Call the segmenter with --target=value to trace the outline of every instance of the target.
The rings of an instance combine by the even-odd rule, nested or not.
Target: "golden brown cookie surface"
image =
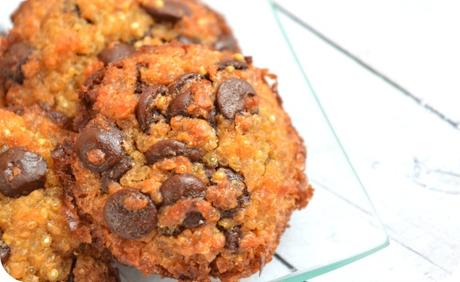
[[[173,40],[189,43],[198,43],[221,49],[239,49],[222,17],[196,0],[30,0],[24,2],[12,16],[14,27],[5,39],[0,39],[0,101],[5,96],[7,105],[26,107],[36,103],[70,117],[75,116],[78,111],[78,96],[76,91],[89,73],[105,64],[115,61],[131,53],[136,48],[143,45],[156,45]]]
[[[80,118],[80,131],[75,141],[72,168],[75,183],[72,190],[79,211],[89,216],[91,223],[81,223],[83,228],[90,227],[95,238],[121,262],[135,267],[146,273],[156,273],[184,280],[205,280],[212,276],[228,280],[245,277],[259,270],[265,263],[270,261],[292,212],[296,209],[304,207],[312,196],[312,190],[304,174],[305,152],[304,145],[281,106],[278,96],[266,80],[272,76],[268,71],[253,67],[250,59],[239,54],[216,52],[204,47],[172,44],[155,47],[147,47],[133,55],[94,73],[82,89],[81,96],[85,100],[87,120]]]
[[[67,281],[73,268],[72,260],[80,244],[77,236],[71,234],[65,213],[63,197],[64,192],[55,170],[55,163],[52,157],[52,150],[70,134],[64,131],[46,117],[45,113],[38,107],[32,107],[23,111],[20,115],[0,108],[0,256],[3,264],[8,272],[15,278],[26,282],[49,281]],[[108,272],[109,266],[102,261],[95,268],[101,272]],[[78,260],[88,260],[79,256]],[[116,281],[114,280],[98,280],[102,281]],[[76,280],[82,282],[86,280]]]

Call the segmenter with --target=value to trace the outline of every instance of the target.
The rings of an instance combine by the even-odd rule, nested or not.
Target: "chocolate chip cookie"
[[[57,144],[70,136],[53,122],[47,118],[46,114],[38,106],[29,108],[17,114],[0,108],[0,258],[8,273],[17,279],[28,282],[45,281],[99,281],[116,282],[117,276],[116,271],[102,259],[96,261],[92,253],[80,250],[81,241],[77,235],[73,235],[68,225],[68,219],[65,213],[64,192],[55,169],[55,163],[52,152]],[[87,263],[93,266],[94,272],[88,272],[85,280],[78,275]]]
[[[218,14],[197,0],[29,0],[22,3],[19,9],[12,16],[14,27],[5,38],[0,39],[0,102],[5,95],[6,105],[26,107],[37,103],[71,118],[79,111],[77,90],[90,73],[107,64],[113,63],[130,54],[142,45],[157,45],[174,40],[189,44],[202,44],[218,49],[238,50],[238,46],[223,18]]]
[[[202,46],[173,43],[155,47],[143,47],[132,55],[93,73],[81,89],[80,96],[85,102],[85,118],[80,119],[79,130],[70,153],[73,186],[69,185],[79,214],[84,214],[86,218],[77,228],[90,228],[93,240],[111,252],[121,263],[133,266],[148,274],[155,273],[183,280],[203,281],[213,276],[226,281],[233,281],[258,271],[271,259],[292,212],[306,206],[313,192],[304,173],[306,151],[302,141],[283,109],[273,81],[276,77],[264,69],[254,68],[251,58],[236,53],[215,51]]]

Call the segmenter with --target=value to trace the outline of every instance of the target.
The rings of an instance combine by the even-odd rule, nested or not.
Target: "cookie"
[[[90,245],[82,244],[79,249],[75,251],[75,255],[72,262],[72,268],[70,273],[67,278],[66,282],[120,282],[118,270],[106,262],[110,260],[110,257],[108,257],[102,253],[98,251]]]
[[[304,173],[306,152],[303,143],[283,109],[273,81],[276,77],[266,70],[255,68],[249,58],[237,53],[213,51],[206,47],[173,43],[155,47],[145,47],[134,54],[93,74],[82,89],[80,95],[85,101],[87,118],[74,141],[71,156],[73,185],[69,185],[79,212],[87,217],[77,228],[90,228],[93,240],[108,250],[121,263],[133,266],[147,274],[158,274],[182,280],[207,281],[212,276],[229,282],[258,272],[271,259],[293,210],[304,208],[314,193]]]
[[[52,152],[58,143],[70,136],[47,118],[45,113],[38,107],[31,107],[18,114],[0,108],[0,258],[7,272],[17,279],[28,282],[45,281],[116,281],[116,274],[109,265],[102,260],[95,262],[90,253],[75,258],[75,254],[81,245],[79,238],[72,234],[65,214],[64,193],[55,168],[55,163],[52,158]],[[95,272],[88,273],[89,279],[98,273],[105,273],[107,279],[92,280],[80,279],[68,280],[73,269],[77,273],[81,265],[89,263],[95,267]],[[73,260],[78,261],[75,267]],[[93,277],[103,277],[99,274]]]
[[[3,41],[0,51],[0,96],[6,96],[6,105],[26,107],[35,104],[39,104],[72,118],[79,111],[77,90],[90,72],[118,60],[130,54],[142,45],[156,45],[175,40],[191,44],[202,44],[218,49],[230,49],[237,50],[238,46],[223,18],[218,14],[197,0],[29,0],[22,3],[18,10],[12,16],[14,27]]]
[[[1,75],[0,77],[0,108],[4,107],[5,105],[5,100],[4,102],[6,90],[5,88],[4,77],[3,79]],[[0,54],[2,54],[6,48],[6,42],[5,35],[2,30],[1,32],[0,30]]]

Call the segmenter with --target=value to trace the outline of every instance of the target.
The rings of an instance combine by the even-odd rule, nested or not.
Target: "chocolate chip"
[[[161,185],[160,189],[163,199],[163,204],[168,205],[173,204],[182,198],[194,198],[203,197],[206,190],[206,186],[201,180],[194,176],[190,174],[178,174],[169,178]]]
[[[148,130],[151,124],[160,120],[161,116],[160,112],[156,109],[155,104],[155,98],[159,95],[165,95],[168,90],[165,86],[157,85],[143,85],[140,90],[141,94],[136,110],[136,116],[138,121],[141,128],[144,132]]]
[[[188,116],[188,112],[187,110],[193,99],[191,91],[183,91],[183,92],[175,97],[171,102],[168,108],[168,116],[171,117],[182,115],[183,116]]]
[[[40,156],[35,153],[31,152],[19,147],[15,147],[8,150],[0,155],[0,192],[6,196],[15,198],[27,195],[36,189],[43,188],[46,179],[47,165],[46,161]]]
[[[190,8],[185,4],[180,1],[174,0],[164,0],[162,1],[150,1],[149,4],[144,4],[143,6],[144,10],[158,22],[169,22],[174,24],[179,21],[186,16],[190,16],[191,14]]]
[[[11,251],[10,247],[2,240],[0,240],[0,259],[3,264],[6,263],[10,255]]]
[[[69,128],[71,124],[71,120],[65,115],[63,113],[53,110],[51,106],[49,104],[45,103],[39,103],[40,108],[44,111],[49,119],[59,126],[63,128]]]
[[[128,44],[124,43],[116,43],[110,46],[109,46],[104,49],[99,53],[98,58],[107,65],[108,64],[114,63],[133,54],[135,52],[135,48],[132,46]]]
[[[157,210],[150,197],[134,189],[126,189],[117,192],[109,197],[104,207],[104,218],[110,230],[122,238],[131,240],[139,238],[149,233],[155,228],[157,220]]]
[[[179,225],[174,226],[160,227],[158,231],[159,231],[159,233],[165,236],[176,236],[183,232],[186,229],[190,229],[199,227],[206,223],[206,220],[200,211],[196,210],[196,208],[194,207],[190,207],[190,210],[186,212],[185,216],[181,224]]]
[[[103,193],[107,193],[109,184],[113,181],[117,181],[129,170],[133,167],[133,161],[131,157],[127,156],[126,156],[120,160],[115,166],[108,171],[103,172],[101,176],[102,176],[101,183],[101,188]]]
[[[71,130],[77,132],[78,132],[82,129],[95,117],[96,113],[91,109],[89,107],[82,104],[77,114],[74,118],[71,124]]]
[[[114,167],[107,172],[104,172],[103,175],[112,180],[118,181],[125,173],[133,167],[133,161],[131,157],[127,156],[126,156],[120,160]]]
[[[230,33],[226,33],[221,35],[215,43],[214,45],[214,49],[220,51],[226,51],[239,52],[240,49],[236,40]]]
[[[111,182],[116,181],[117,181],[129,170],[133,167],[133,161],[131,157],[125,156],[127,157],[122,158],[121,161],[116,164],[113,168],[108,171],[103,172],[101,176],[101,189],[103,193],[107,193],[108,192],[108,188]]]
[[[145,69],[149,65],[145,63],[137,63],[136,66],[136,83],[135,94],[141,95],[146,89],[145,88],[150,86],[149,84],[145,83],[142,79],[142,69]]]
[[[205,219],[199,211],[192,211],[188,213],[187,214],[182,224],[185,228],[195,228],[205,224]]]
[[[201,40],[197,38],[190,37],[185,35],[180,35],[176,37],[177,41],[178,41],[186,45],[199,44],[201,44]]]
[[[237,181],[244,182],[244,177],[240,174],[229,168],[224,168],[221,170],[223,170],[227,177],[229,181]]]
[[[226,118],[230,119],[234,119],[235,115],[243,110],[244,110],[244,101],[247,96],[255,95],[256,93],[253,87],[247,82],[243,80],[235,78],[231,78],[223,82],[220,86],[217,93],[217,104],[220,111]]]
[[[242,235],[241,228],[240,226],[235,226],[229,230],[225,230],[224,233],[226,240],[225,244],[225,248],[231,251],[237,251],[239,248],[241,236]]]
[[[185,87],[189,84],[199,80],[206,79],[206,77],[200,74],[194,73],[187,73],[187,74],[180,76],[176,81],[169,85],[169,92],[173,95],[173,99],[170,104],[168,108],[168,116],[171,117],[178,116],[176,115],[188,116],[189,114],[187,110],[189,105],[192,103],[193,97],[192,92]]]
[[[78,132],[89,123],[90,120],[94,118],[95,113],[92,109],[93,104],[96,103],[98,94],[98,87],[104,79],[105,73],[105,68],[101,68],[90,75],[83,84],[78,94],[81,102],[80,108],[78,112],[76,117],[74,118],[71,126],[73,130]]]
[[[217,112],[215,108],[214,108],[208,113],[208,117],[207,119],[209,123],[213,128],[217,130],[217,122],[216,115],[217,117]]]
[[[19,42],[11,45],[5,53],[0,59],[0,75],[4,77],[8,78],[22,85],[24,79],[24,75],[22,70],[22,66],[26,63],[33,51],[33,48],[27,43],[23,42]]]
[[[239,208],[233,208],[235,209],[224,210],[220,211],[220,215],[222,219],[227,218],[234,218],[235,216],[240,210]]]
[[[158,142],[153,145],[145,152],[145,156],[148,164],[154,164],[154,163],[164,159],[171,158],[178,156],[185,156],[191,160],[192,162],[196,162],[200,160],[203,156],[202,150],[195,148],[190,148],[185,144],[181,142],[174,140],[163,140]]]
[[[169,90],[172,94],[176,94],[181,93],[181,90],[188,84],[205,78],[203,75],[195,73],[188,73],[181,76],[177,79],[169,86]]]
[[[183,232],[184,231],[184,227],[182,226],[176,226],[174,227],[165,227],[159,228],[158,232],[162,235],[167,236],[176,236]]]
[[[121,131],[112,125],[101,125],[93,123],[85,127],[80,133],[76,141],[76,151],[83,165],[87,168],[94,172],[101,172],[106,171],[120,161],[124,155],[123,148],[122,150],[123,135]]]
[[[58,176],[62,184],[66,187],[70,187],[73,183],[75,179],[71,167],[73,148],[73,143],[69,140],[65,140],[62,144],[58,144],[55,149],[51,152],[51,156],[53,160],[55,169]]]
[[[79,96],[86,106],[91,106],[96,102],[97,98],[97,86],[101,84],[104,78],[105,74],[105,69],[99,69],[90,75],[82,86],[80,93],[79,91]]]
[[[227,61],[223,61],[218,64],[218,71],[224,70],[225,69],[230,66],[232,66],[237,70],[244,70],[248,68],[248,64],[245,62],[243,62],[235,60],[225,60]]]

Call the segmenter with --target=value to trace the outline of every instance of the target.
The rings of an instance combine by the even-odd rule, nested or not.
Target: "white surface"
[[[451,274],[453,275],[444,281],[445,282],[456,282],[460,281],[460,269],[458,269],[455,273]]]
[[[455,0],[388,0],[384,1],[366,0],[349,0],[345,1],[335,0],[280,0],[279,2],[293,11],[322,32],[386,74],[390,76],[415,94],[457,121],[460,121],[460,112],[458,108],[458,103],[453,103],[452,97],[459,98],[460,88],[457,77],[460,72],[460,37],[458,36],[460,23],[460,2]]]
[[[448,278],[460,263],[460,228],[458,222],[460,211],[460,179],[454,174],[460,174],[460,132],[447,124],[377,78],[365,71],[307,32],[291,24],[288,31],[296,45],[296,49],[308,75],[374,202],[392,238],[390,247],[370,257],[310,281],[383,281],[441,281]],[[306,1],[280,0],[281,4],[297,14],[310,24],[411,91],[455,120],[460,120],[458,73],[460,47],[458,33],[459,22],[457,1],[413,0],[370,1],[310,0]],[[280,41],[261,49],[251,28],[246,28],[233,19],[233,24],[246,53],[255,56],[256,62],[268,62],[269,67],[277,69],[284,63],[275,53],[285,46]],[[7,6],[12,6],[13,1],[0,2],[0,17],[10,14]],[[237,8],[254,5],[252,1],[235,0],[231,3]],[[210,0],[211,5],[225,5],[223,0]],[[279,83],[288,85],[289,79],[285,76]],[[259,11],[256,18],[268,16]]]
[[[1,1],[0,6],[0,27],[1,27],[5,28],[10,27],[11,23],[10,22],[10,15],[21,1],[15,0],[11,0],[6,1]]]
[[[460,265],[460,229],[457,216],[460,212],[460,146],[460,132],[360,67],[315,37],[292,23],[287,29],[295,43],[301,61],[328,114],[358,171],[392,238],[390,247],[375,255],[346,267],[317,278],[311,281],[442,281]],[[446,1],[314,1],[286,1],[279,2],[321,32],[402,85],[452,118],[458,120],[460,100],[457,82],[458,52],[449,48],[458,44],[458,38],[450,38],[449,33],[460,25],[447,25],[452,11],[459,11],[458,7],[447,7]],[[430,24],[437,28],[426,28]],[[420,39],[423,33],[423,45]]]

